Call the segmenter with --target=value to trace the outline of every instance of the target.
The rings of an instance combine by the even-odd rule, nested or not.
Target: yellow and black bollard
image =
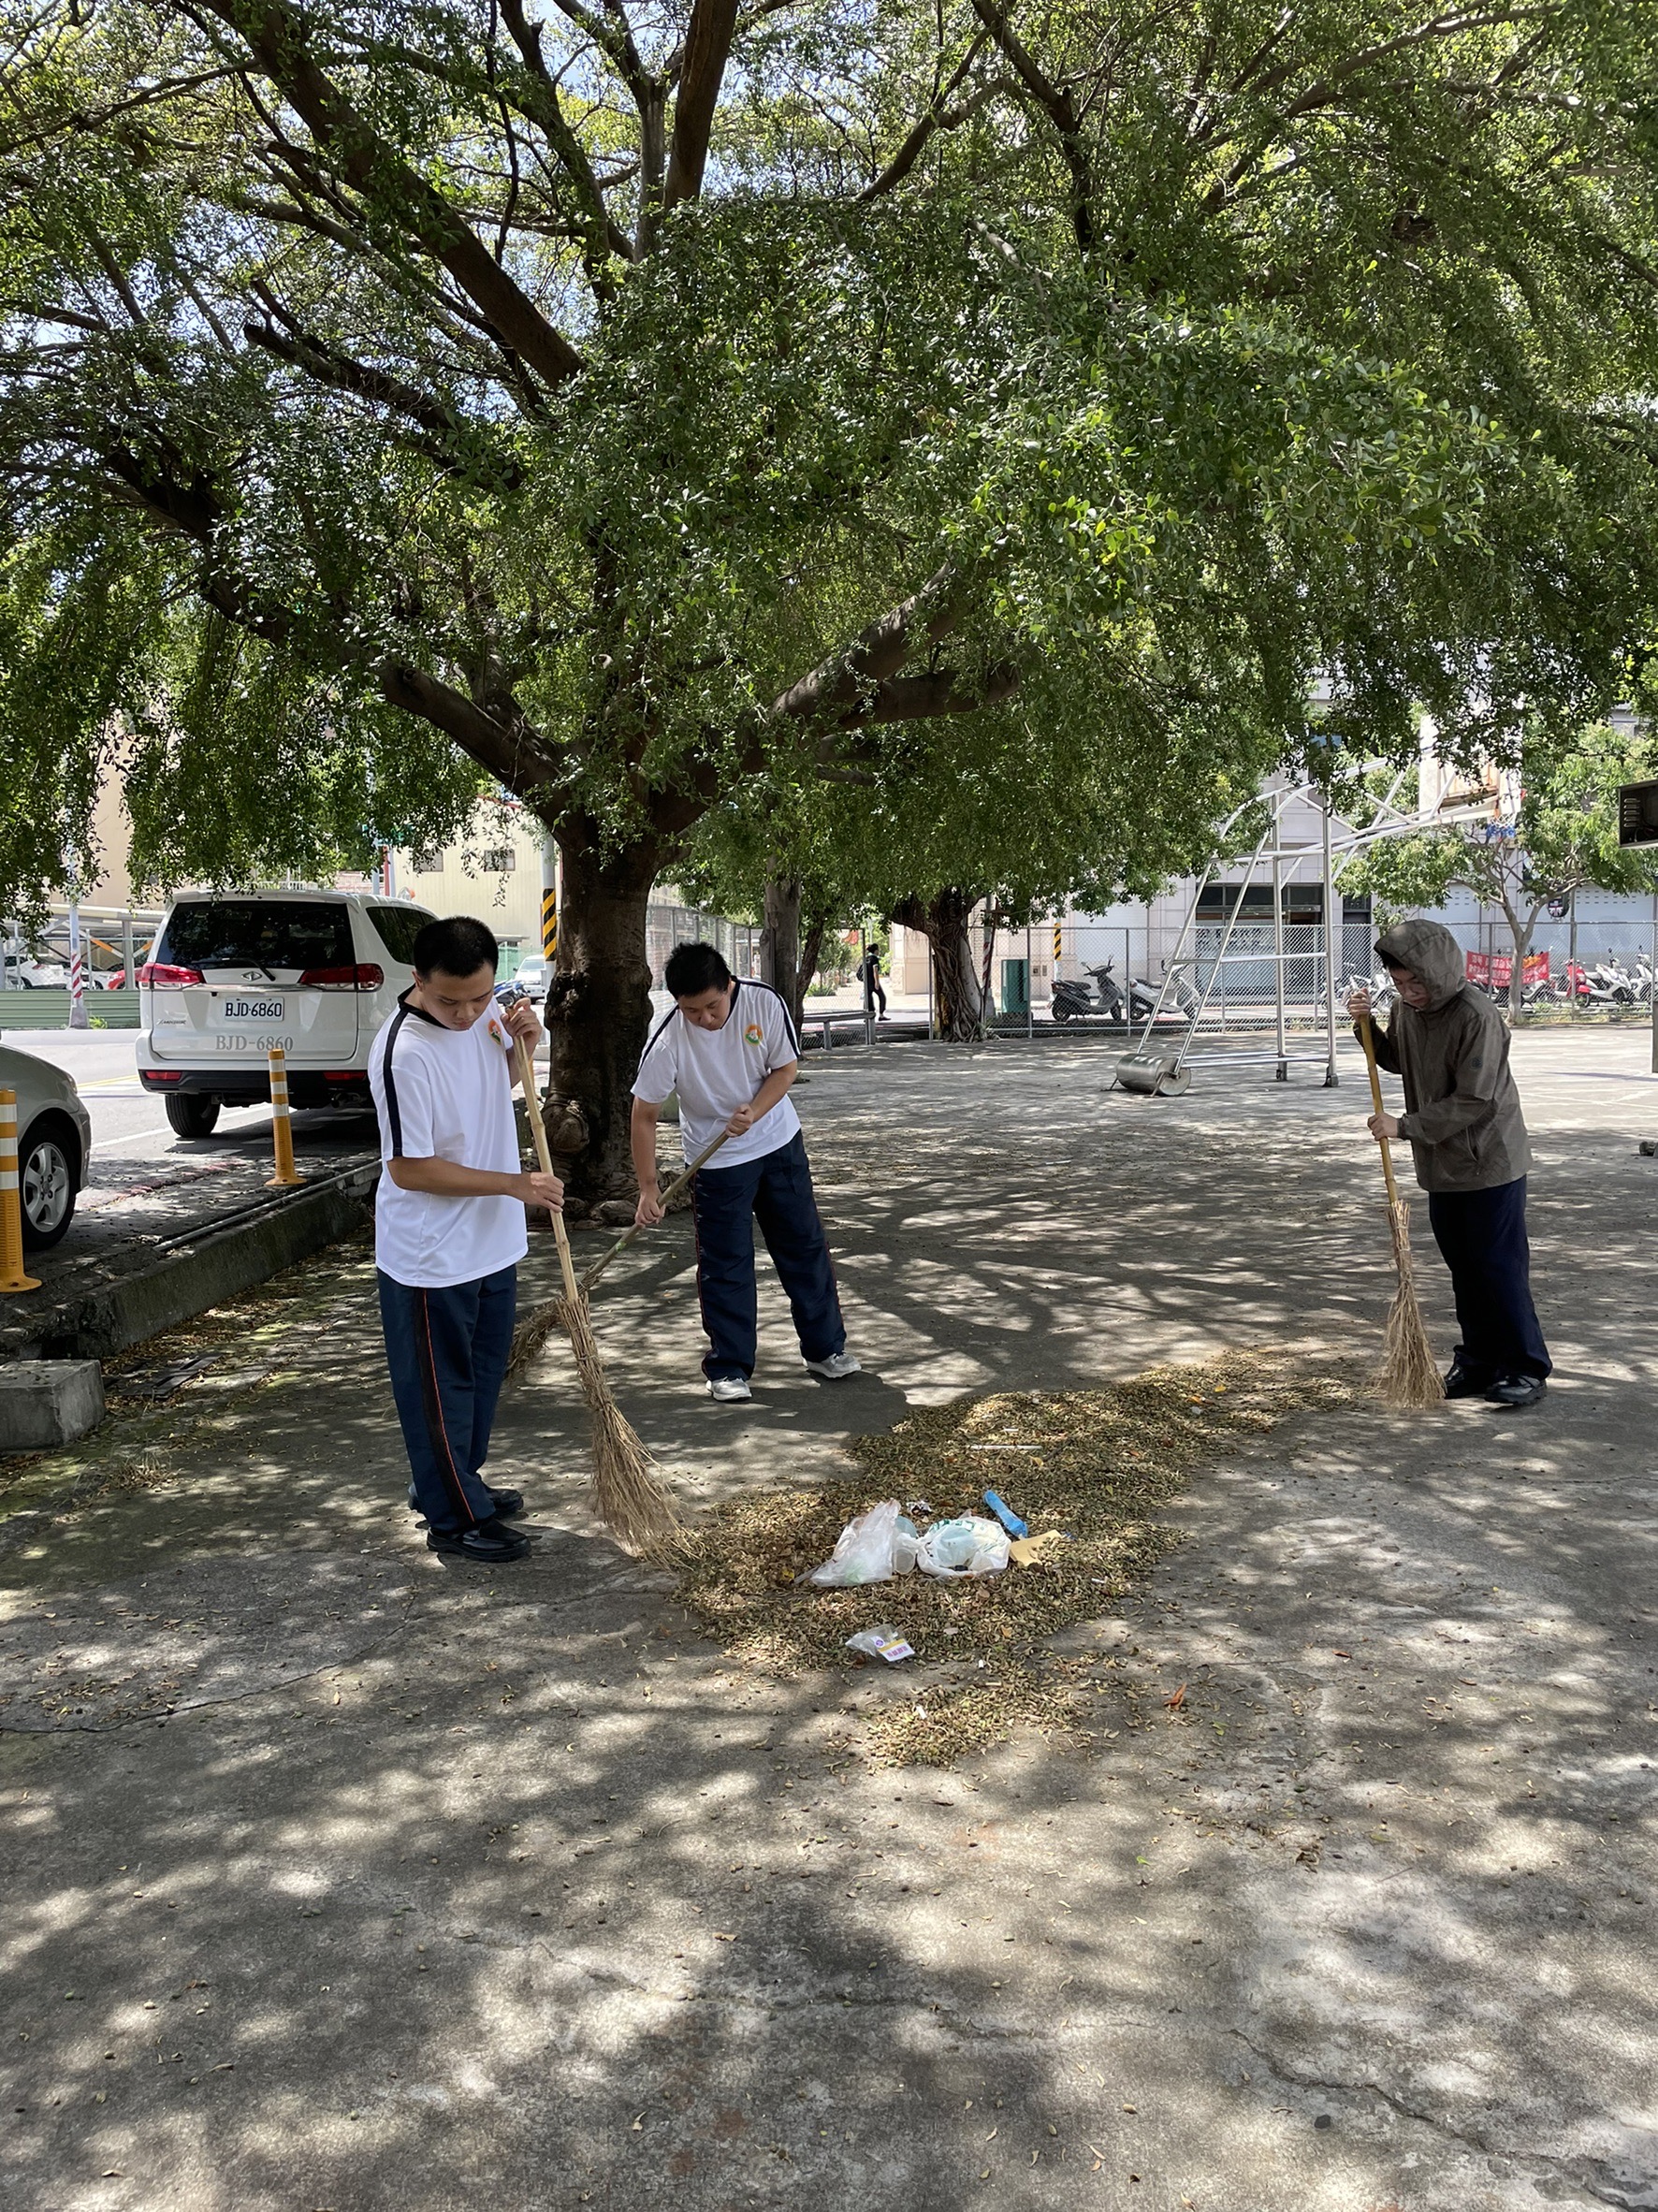
[[[272,1046],[269,1054],[270,1101],[272,1112],[276,1172],[268,1182],[267,1187],[285,1187],[298,1185],[302,1180],[296,1171],[284,1052],[281,1046]]]
[[[0,1089],[0,1293],[28,1291],[39,1287],[38,1279],[29,1277],[24,1271],[16,1094],[9,1088]]]

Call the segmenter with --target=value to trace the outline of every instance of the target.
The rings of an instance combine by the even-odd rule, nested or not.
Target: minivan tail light
[[[306,968],[298,978],[299,986],[336,991],[373,991],[384,983],[384,971],[377,964]]]
[[[138,982],[140,987],[151,989],[173,989],[204,983],[204,972],[195,968],[160,963],[146,963],[138,968]]]

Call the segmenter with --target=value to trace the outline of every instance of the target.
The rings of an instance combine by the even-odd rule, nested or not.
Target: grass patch
[[[725,1502],[691,1537],[679,1596],[736,1661],[785,1675],[808,1667],[849,1673],[867,1664],[843,1648],[850,1634],[889,1621],[914,1645],[918,1662],[904,1662],[905,1695],[869,1717],[870,1749],[891,1764],[945,1764],[1026,1724],[1083,1736],[1098,1697],[1078,1666],[1046,1648],[1054,1633],[1108,1613],[1177,1539],[1156,1517],[1196,1465],[1243,1438],[1267,1433],[1291,1410],[1349,1404],[1354,1390],[1270,1353],[1244,1353],[1200,1365],[1159,1368],[1100,1390],[975,1396],[913,1413],[889,1432],[849,1444],[859,1472],[818,1489],[755,1492]],[[934,1521],[977,1508],[986,1487],[996,1489],[1032,1529],[1060,1528],[1075,1538],[1049,1561],[989,1577],[945,1582],[916,1574],[854,1589],[821,1590],[796,1578],[828,1557],[844,1522],[884,1497],[928,1502]]]

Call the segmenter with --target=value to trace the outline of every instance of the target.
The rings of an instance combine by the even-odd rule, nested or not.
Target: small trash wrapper
[[[896,1627],[886,1625],[859,1632],[846,1639],[846,1648],[870,1657],[880,1656],[891,1665],[914,1655],[913,1646],[903,1638]]]
[[[1061,1552],[1071,1539],[1059,1529],[1048,1529],[1035,1535],[1012,1541],[1009,1547],[1011,1561],[1021,1566],[1029,1566],[1040,1564],[1046,1557]]]

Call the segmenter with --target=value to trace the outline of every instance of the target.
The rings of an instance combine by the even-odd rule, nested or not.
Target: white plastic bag
[[[916,1564],[922,1572],[942,1579],[994,1573],[1005,1569],[1009,1562],[1009,1536],[996,1522],[969,1514],[936,1524],[920,1537]]]
[[[896,1575],[909,1574],[915,1570],[921,1540],[914,1522],[907,1514],[900,1514],[894,1525],[893,1572]]]
[[[894,1571],[894,1547],[900,1508],[895,1499],[888,1499],[871,1507],[842,1527],[830,1560],[808,1571],[804,1579],[822,1587],[856,1586],[890,1579]]]

